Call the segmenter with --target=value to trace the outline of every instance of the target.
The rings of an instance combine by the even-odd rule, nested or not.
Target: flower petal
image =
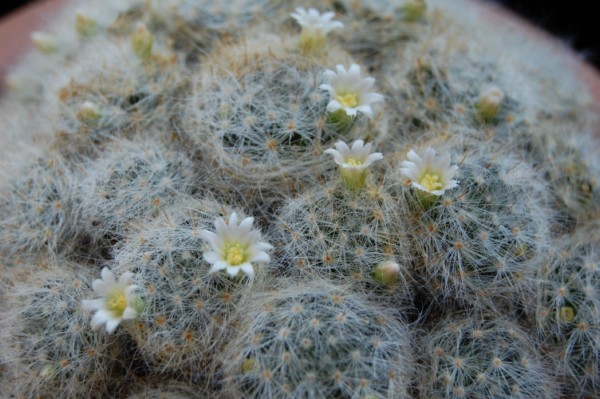
[[[345,67],[341,64],[337,64],[339,65],[336,65],[337,74],[345,77],[348,74]]]
[[[92,282],[92,287],[94,291],[98,294],[103,296],[107,294],[110,289],[110,285],[105,283],[103,280],[97,279]]]
[[[240,267],[238,266],[229,266],[225,268],[228,275],[232,276],[232,277],[237,275],[240,269]]]
[[[373,117],[374,115],[372,108],[371,109],[370,105],[360,105],[354,109],[354,113],[355,115],[357,111],[359,111],[363,113],[367,116],[369,117]]]
[[[374,162],[383,159],[383,154],[378,152],[376,153],[372,153],[367,156],[364,161],[364,164],[367,166],[371,165]]]
[[[138,313],[134,308],[128,307],[124,310],[122,318],[125,320],[129,320],[134,319],[138,317]]]
[[[349,69],[347,74],[353,77],[360,77],[360,66],[357,64],[352,64]]]
[[[103,308],[105,303],[103,299],[95,299],[91,300],[82,300],[82,306],[84,310],[90,311],[94,311],[99,310]]]
[[[335,93],[335,89],[332,86],[328,84],[321,84],[319,87],[320,89],[325,90],[333,94]],[[329,72],[331,72],[330,70]]]
[[[265,252],[261,251],[254,255],[250,260],[250,262],[263,263],[269,263],[270,261],[271,260],[269,255]]]
[[[408,152],[407,157],[408,159],[414,163],[418,163],[422,162],[422,158],[413,150],[412,149]]]
[[[367,93],[361,96],[361,102],[368,104],[370,104],[383,101],[386,98],[382,95],[377,93]]]
[[[335,112],[343,108],[340,102],[334,99],[329,102],[326,108],[328,112]]]
[[[212,265],[208,273],[211,274],[227,268],[230,265],[226,262],[222,261],[218,261]]]
[[[253,222],[254,222],[254,218],[252,217],[247,217],[240,223],[239,228],[239,229],[242,234],[246,234],[249,233],[252,228]]]
[[[241,270],[252,280],[254,277],[255,273],[254,268],[250,263],[247,263],[239,266],[240,270]]]
[[[112,319],[112,315],[107,310],[101,309],[96,312],[92,318],[91,322],[91,326],[94,331],[104,324],[109,320]]]
[[[209,264],[213,264],[215,263],[221,259],[221,255],[216,252],[205,252],[203,253],[203,257]]]
[[[362,140],[357,140],[353,142],[351,149],[352,152],[355,153],[359,152],[364,146],[364,141]]]
[[[113,273],[106,267],[104,267],[101,272],[101,276],[103,281],[108,284],[112,284],[116,283],[116,279]]]
[[[106,322],[106,331],[110,334],[112,334],[118,326],[120,324],[121,320],[119,319],[111,319]]]
[[[130,272],[124,272],[120,277],[118,281],[118,284],[122,286],[127,286],[132,280],[134,276],[134,273]]]
[[[223,241],[224,240],[220,238],[220,236],[210,231],[206,230],[200,230],[199,232],[199,236],[203,239],[208,242],[211,247],[215,250],[218,250],[222,245]]]

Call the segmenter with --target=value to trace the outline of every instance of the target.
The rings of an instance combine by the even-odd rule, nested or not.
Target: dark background
[[[592,5],[600,3],[596,0],[563,0],[559,1],[547,0],[484,0],[504,5],[538,25],[551,32],[574,48],[586,59],[600,68],[600,16],[592,9]],[[30,1],[26,0],[1,0],[0,9],[0,16]]]

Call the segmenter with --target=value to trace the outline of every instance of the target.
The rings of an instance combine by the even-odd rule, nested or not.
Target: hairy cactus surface
[[[563,56],[511,28],[490,22],[490,16],[471,0],[105,0],[71,0],[49,25],[31,35],[33,50],[9,73],[0,106],[0,160],[0,396],[10,398],[288,398],[292,399],[459,398],[600,398],[600,212],[598,142],[593,136],[598,117],[591,94]]]
[[[221,361],[225,370],[226,396],[255,398],[270,397],[387,397],[404,398],[408,396],[413,364],[411,344],[412,336],[406,325],[381,309],[370,304],[367,298],[346,293],[343,286],[334,286],[318,281],[314,283],[253,295],[241,309],[240,324],[246,327],[228,343]]]

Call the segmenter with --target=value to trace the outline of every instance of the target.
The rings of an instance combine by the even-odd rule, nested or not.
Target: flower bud
[[[572,322],[575,318],[575,312],[573,308],[569,306],[564,306],[559,309],[559,318],[561,322],[568,323]]]
[[[499,112],[503,102],[504,98],[504,93],[499,87],[495,86],[489,86],[482,91],[478,99],[476,106],[479,116],[483,119],[487,121],[492,119],[497,116]]]
[[[31,34],[31,38],[32,42],[38,51],[47,54],[54,53],[57,49],[57,44],[56,39],[53,35],[40,31],[36,31]]]
[[[427,4],[426,4],[425,0],[405,0],[404,4],[400,7],[403,12],[403,19],[407,21],[415,21],[420,19],[424,14],[427,8]]]
[[[398,263],[390,261],[386,261],[381,263],[374,269],[372,273],[372,277],[378,282],[388,286],[394,285],[398,282],[399,278],[400,270],[400,266]]]
[[[131,43],[133,48],[135,52],[141,59],[145,60],[149,59],[152,54],[153,47],[154,41],[154,37],[147,29],[145,25],[139,25],[136,29],[132,37]]]
[[[81,122],[88,123],[93,123],[100,119],[102,115],[102,111],[100,107],[96,104],[89,101],[85,101],[81,106],[77,113],[77,117]]]
[[[78,34],[82,37],[89,37],[93,35],[97,30],[98,26],[96,21],[83,13],[81,10],[76,13],[75,27]]]

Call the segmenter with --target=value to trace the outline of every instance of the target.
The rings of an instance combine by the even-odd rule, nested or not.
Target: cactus
[[[80,220],[79,203],[76,193],[77,174],[72,170],[72,166],[67,163],[59,156],[51,157],[45,158],[40,158],[13,177],[9,181],[2,189],[2,200],[0,210],[0,225],[2,230],[0,242],[0,251],[4,256],[7,263],[13,256],[18,257],[20,252],[34,253],[44,250],[51,254],[57,254],[74,248],[81,230],[78,226]]]
[[[538,353],[539,349],[532,345],[526,332],[509,320],[500,320],[494,317],[492,321],[456,317],[446,320],[433,328],[423,341],[425,350],[424,355],[427,369],[433,372],[422,374],[420,397],[453,398],[481,397],[488,398],[556,398],[557,387],[552,378],[552,371],[548,361]]]
[[[404,222],[401,218],[389,193],[374,187],[357,195],[339,181],[331,185],[307,192],[301,197],[287,202],[283,207],[273,234],[279,255],[271,266],[279,275],[292,276],[319,276],[351,283],[359,290],[366,290],[387,302],[392,300],[411,306],[414,287],[412,273],[410,269],[411,261],[409,250],[410,241]],[[388,262],[392,262],[398,265],[398,270],[395,274],[397,281],[382,280],[382,276],[377,277],[377,268]]]
[[[35,276],[25,284],[18,284],[10,290],[5,307],[2,312],[2,318],[9,333],[7,341],[3,343],[3,363],[10,366],[7,371],[11,376],[4,387],[4,394],[30,398],[56,397],[75,398],[86,396],[99,398],[124,392],[124,384],[128,377],[126,357],[128,352],[127,341],[123,336],[109,336],[101,332],[89,331],[89,315],[81,308],[81,301],[88,296],[90,268],[60,259],[54,261],[50,259],[37,261],[46,269],[37,268]]]
[[[161,145],[147,141],[141,146],[131,141],[114,141],[105,157],[89,160],[87,167],[87,176],[81,181],[79,193],[81,200],[82,216],[94,241],[116,239],[120,239],[130,227],[131,222],[158,215],[163,207],[168,207],[174,200],[192,190],[193,180],[191,162],[184,156]]]
[[[136,283],[140,286],[139,295],[143,310],[136,321],[126,326],[148,368],[160,372],[174,370],[190,378],[199,380],[210,377],[209,367],[212,354],[219,349],[230,332],[229,322],[232,312],[248,286],[240,279],[233,279],[219,273],[209,274],[209,268],[202,256],[203,243],[199,232],[213,223],[214,219],[227,209],[213,200],[197,200],[189,198],[164,209],[162,214],[130,235],[115,253],[116,270],[134,272]]]
[[[594,236],[597,225],[590,230],[585,230],[560,246],[561,250],[555,260],[542,269],[536,312],[538,327],[548,345],[555,353],[557,370],[569,382],[566,387],[565,395],[573,397],[577,396],[586,397],[595,395],[600,382],[598,371],[600,367],[600,347],[596,338],[600,332],[600,256],[597,238]]]
[[[205,0],[76,0],[32,36],[32,51],[10,72],[0,108],[2,146],[0,150],[0,383],[10,397],[244,397],[333,398],[501,397],[583,398],[600,396],[597,265],[599,239],[598,142],[592,135],[599,118],[587,86],[553,48],[546,48],[515,31],[493,23],[467,0],[235,0],[224,2]]]
[[[318,281],[313,283],[279,290],[257,293],[248,298],[240,308],[239,325],[244,326],[228,343],[222,357],[226,386],[225,393],[227,397],[267,398],[290,397],[338,397],[342,398],[363,397],[381,398],[385,397],[406,398],[408,394],[413,365],[410,344],[412,337],[407,325],[398,320],[390,313],[376,306],[369,304],[367,299],[347,292],[344,287]]]
[[[420,256],[415,265],[424,286],[431,292],[430,297],[442,302],[442,306],[451,306],[454,301],[470,311],[477,312],[493,308],[506,312],[517,311],[532,300],[538,266],[545,260],[545,250],[551,245],[542,238],[548,236],[548,229],[552,221],[552,214],[545,205],[547,195],[544,185],[536,182],[540,179],[534,172],[507,159],[492,161],[475,157],[462,163],[459,169],[458,186],[442,195],[429,209],[425,209],[413,189],[406,194],[409,211],[414,217],[413,228],[414,247]]]

